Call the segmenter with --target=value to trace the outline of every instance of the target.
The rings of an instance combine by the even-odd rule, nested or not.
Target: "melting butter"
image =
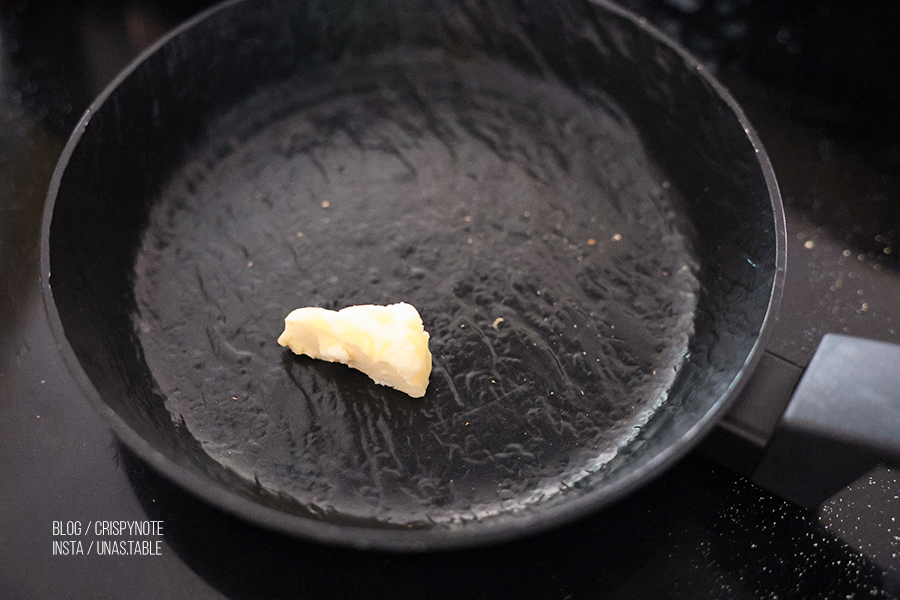
[[[376,383],[392,387],[415,398],[422,397],[427,388],[432,367],[432,357],[428,347],[429,335],[424,329],[422,320],[417,310],[407,302],[384,306],[370,305],[352,306],[336,311],[313,307],[302,308],[292,311],[285,319],[285,329],[278,339],[278,344],[290,348],[294,353],[332,362],[340,362],[365,373]]]

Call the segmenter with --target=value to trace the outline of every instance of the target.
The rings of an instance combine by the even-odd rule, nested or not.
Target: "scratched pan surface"
[[[573,519],[627,494],[691,448],[728,404],[749,370],[778,290],[780,206],[769,166],[738,108],[700,68],[636,19],[607,5],[571,3],[253,3],[228,3],[185,26],[123,74],[93,106],[67,148],[52,184],[44,226],[43,265],[48,314],[74,376],[123,442],[172,479],[219,506],[280,531],[353,546],[404,549],[451,547],[507,539]],[[434,365],[426,397],[414,400],[342,366],[298,357],[276,344],[286,314],[299,306],[333,307],[399,301],[416,305],[430,334]]]

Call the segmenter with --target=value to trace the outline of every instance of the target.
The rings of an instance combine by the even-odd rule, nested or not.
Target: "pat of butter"
[[[422,397],[428,385],[433,360],[428,347],[429,334],[425,331],[420,315],[414,307],[404,302],[386,306],[366,305],[352,306],[336,311],[313,307],[296,309],[285,318],[285,330],[277,340],[280,345],[288,347],[296,354],[304,354],[316,359],[343,363],[364,373],[377,383],[395,388],[415,398]]]

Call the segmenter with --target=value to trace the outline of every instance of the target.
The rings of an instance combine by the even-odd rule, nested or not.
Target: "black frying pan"
[[[146,461],[200,497],[265,526],[305,537],[357,546],[405,549],[452,547],[510,538],[579,517],[633,491],[694,447],[733,400],[755,364],[781,289],[785,226],[773,173],[758,140],[732,99],[696,62],[641,21],[604,2],[527,1],[227,2],[178,29],[124,72],[90,108],[66,148],[50,189],[43,234],[42,265],[50,320],[71,371],[120,439]],[[415,401],[342,366],[297,357],[275,343],[285,315],[296,307],[399,302],[416,305],[430,334],[434,368],[426,397]]]

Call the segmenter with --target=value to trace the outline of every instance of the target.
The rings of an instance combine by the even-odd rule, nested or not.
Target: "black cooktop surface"
[[[156,0],[16,0],[0,7],[0,450],[0,597],[7,598],[894,598],[900,596],[900,483],[896,470],[878,467],[815,510],[805,510],[779,499],[698,452],[688,457],[658,480],[608,510],[552,532],[495,547],[418,555],[353,551],[294,540],[253,527],[205,505],[159,476],[121,446],[78,391],[61,358],[46,322],[38,282],[38,239],[44,199],[55,162],[83,110],[115,73],[158,36],[208,3]],[[825,332],[849,333],[900,344],[900,48],[896,41],[900,11],[872,1],[858,5],[827,0],[786,3],[769,0],[631,0],[625,3],[693,51],[732,91],[761,136],[778,175],[788,219],[788,298],[769,349],[798,365],[805,365]]]

